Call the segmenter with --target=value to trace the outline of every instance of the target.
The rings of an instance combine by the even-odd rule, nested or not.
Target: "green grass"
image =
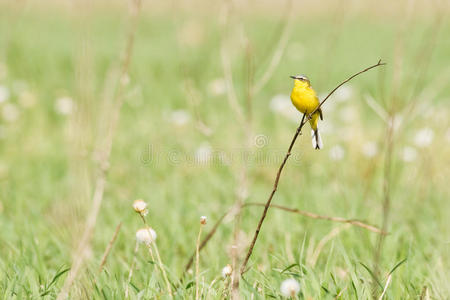
[[[319,94],[325,93],[352,73],[381,59],[389,65],[362,75],[350,83],[354,93],[344,102],[334,97],[323,108],[328,130],[323,133],[325,148],[319,152],[311,149],[308,129],[300,138],[283,174],[274,203],[326,215],[360,219],[379,226],[382,218],[385,124],[364,101],[369,94],[383,107],[391,107],[391,102],[404,121],[394,140],[389,227],[382,254],[380,285],[384,287],[387,274],[401,261],[408,259],[394,271],[386,295],[387,299],[418,299],[425,286],[432,299],[449,299],[450,293],[448,282],[450,265],[449,240],[449,141],[448,70],[450,46],[448,21],[439,27],[432,53],[425,49],[425,59],[419,55],[425,45],[432,45],[434,19],[418,18],[400,35],[402,23],[393,19],[350,15],[335,24],[331,14],[324,13],[316,18],[296,19],[286,50],[270,81],[253,99],[253,131],[268,137],[268,145],[262,148],[253,147],[251,157],[266,157],[249,161],[249,202],[264,202],[269,195],[276,172],[297,124],[270,109],[270,100],[277,94],[288,95],[292,85],[289,74],[307,73]],[[106,190],[87,262],[72,291],[74,298],[119,299],[123,297],[135,244],[135,231],[143,225],[131,206],[134,199],[143,198],[149,203],[148,221],[158,234],[157,244],[172,281],[177,282],[190,255],[195,248],[199,216],[209,216],[205,231],[235,202],[235,191],[240,182],[238,173],[243,164],[243,133],[224,94],[214,95],[209,88],[212,80],[223,77],[220,54],[221,30],[217,18],[178,13],[174,16],[145,12],[139,24],[130,70],[130,80],[114,142]],[[3,5],[0,11],[0,72],[0,85],[9,89],[11,95],[0,107],[0,294],[5,298],[53,298],[62,286],[89,209],[97,172],[93,153],[98,134],[98,116],[102,114],[100,103],[109,68],[117,61],[125,39],[127,24],[126,14],[113,10],[94,11],[83,16],[50,10],[20,9]],[[241,297],[280,298],[279,286],[282,280],[293,277],[301,282],[301,299],[334,299],[342,290],[341,299],[365,299],[371,297],[373,262],[377,234],[355,227],[346,228],[325,244],[313,267],[310,260],[319,242],[334,229],[343,225],[309,218],[273,209],[269,211],[250,263],[251,268],[240,285]],[[240,101],[245,104],[245,47],[239,43],[239,31],[243,29],[250,43],[256,81],[265,71],[276,43],[281,19],[245,13],[233,17],[232,62],[235,87]],[[229,248],[232,242],[233,222],[227,219],[201,254],[200,266],[206,287],[220,274],[222,267],[230,263]],[[145,249],[140,248],[130,290],[132,297],[166,298],[164,281],[153,266]],[[242,219],[242,257],[245,253],[263,208],[244,208]],[[223,152],[232,160],[230,165],[215,161],[207,164],[195,163],[195,152],[206,142],[216,154]],[[185,88],[185,79],[191,80],[201,120],[214,131],[210,137],[196,129],[194,113]],[[123,225],[103,273],[97,272],[102,254],[119,221]],[[77,107],[71,115],[61,115],[55,109],[55,99],[67,95],[74,99]],[[414,144],[417,132],[426,127],[434,130],[432,145],[421,148]],[[195,276],[191,273],[177,291],[180,298],[193,298]],[[192,116],[189,123],[177,127],[168,119],[173,110],[184,110]],[[368,140],[377,143],[378,153],[369,159],[362,154],[362,147]],[[415,147],[418,156],[409,163],[401,159],[405,146]],[[36,100],[32,106],[24,105],[19,89],[22,84]],[[209,298],[220,298],[225,283],[220,279],[209,292]],[[329,151],[338,144],[344,151],[343,160],[331,160]],[[17,119],[9,122],[5,112],[12,103],[19,112]],[[194,40],[193,44],[180,43],[183,36]],[[420,78],[419,93],[414,94],[416,78]],[[429,60],[426,71],[421,65]],[[399,85],[392,86],[397,75]],[[147,149],[154,155],[148,160]],[[413,114],[409,109],[414,102]]]

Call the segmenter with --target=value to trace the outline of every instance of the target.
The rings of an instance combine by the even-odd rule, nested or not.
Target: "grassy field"
[[[82,255],[81,267],[69,290],[71,299],[123,299],[127,290],[131,299],[169,299],[165,282],[144,244],[135,253],[136,231],[144,225],[131,206],[138,197],[148,202],[147,222],[158,234],[156,242],[176,299],[195,299],[195,267],[180,282],[185,266],[196,247],[200,215],[208,216],[202,238],[220,217],[238,201],[265,203],[272,189],[273,181],[302,116],[290,106],[289,94],[293,84],[288,75],[306,74],[322,99],[340,81],[381,59],[388,65],[364,73],[336,92],[323,106],[324,120],[321,126],[325,148],[319,151],[312,150],[308,126],[300,137],[282,175],[273,203],[322,215],[362,220],[381,229],[384,218],[388,233],[381,244],[378,263],[376,257],[379,234],[356,226],[315,219],[271,207],[238,290],[242,299],[282,298],[279,284],[290,277],[300,282],[299,299],[368,299],[382,295],[386,299],[450,299],[450,206],[449,202],[450,150],[450,28],[448,10],[433,6],[427,13],[419,5],[404,3],[388,14],[353,9],[336,0],[308,14],[298,2],[293,9],[281,5],[269,10],[206,2],[201,9],[174,9],[145,1],[137,20],[132,52],[124,50],[133,28],[127,7],[77,4],[39,6],[32,2],[0,2],[0,295],[6,299],[53,299],[62,290],[73,262]],[[230,297],[230,278],[222,278],[221,268],[232,263],[233,252],[242,262],[262,212],[262,206],[244,206],[239,219],[229,214],[200,254],[200,291],[204,300]],[[80,250],[88,216],[95,215],[92,201],[104,175],[105,189],[91,236]],[[98,271],[102,256],[118,224],[122,225],[102,272]],[[122,53],[131,54],[125,76],[120,76]],[[108,157],[108,142],[112,136],[112,149]],[[115,112],[121,113],[114,127]]]

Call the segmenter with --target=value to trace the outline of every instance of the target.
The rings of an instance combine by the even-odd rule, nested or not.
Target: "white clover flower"
[[[175,110],[170,113],[169,120],[172,124],[176,126],[181,127],[187,124],[191,120],[191,116],[187,111],[183,110]]]
[[[283,281],[280,288],[281,294],[285,297],[291,297],[293,298],[299,293],[300,289],[300,285],[298,281],[292,278]]]
[[[155,231],[151,228],[141,228],[143,229],[139,229],[136,233],[136,238],[139,243],[143,243],[144,244],[149,245],[156,240],[157,236]]]
[[[345,154],[345,151],[343,147],[339,145],[335,145],[330,149],[329,154],[330,159],[335,160],[333,161],[338,161],[343,159]]]
[[[371,158],[377,155],[378,151],[378,147],[376,143],[372,141],[371,141],[364,143],[362,146],[362,151],[363,155],[369,158]]]
[[[413,162],[417,157],[417,152],[415,148],[408,146],[407,146],[403,148],[401,155],[401,157],[404,162]]]
[[[423,128],[416,133],[414,140],[415,145],[418,147],[422,147],[422,148],[430,146],[433,140],[434,136],[434,131],[430,128]]]
[[[222,277],[225,278],[231,276],[233,270],[232,269],[231,265],[229,264],[227,264],[222,270]]]
[[[1,86],[0,84],[0,103],[4,102],[8,100],[10,96],[10,92],[8,88],[4,86]]]
[[[136,212],[144,216],[147,215],[148,212],[147,207],[147,203],[141,199],[138,199],[133,202],[133,207]]]
[[[75,104],[74,106],[74,102],[72,98],[65,96],[67,97],[62,97],[57,99],[55,102],[54,108],[56,112],[62,115],[70,115],[73,111]]]
[[[14,122],[19,116],[20,112],[16,105],[15,105],[11,103],[6,103],[8,104],[5,104],[2,110],[2,115],[3,119],[9,122]]]
[[[201,216],[200,218],[200,222],[203,226],[204,225],[207,223],[207,217],[205,216]]]
[[[221,78],[217,78],[213,80],[208,84],[208,89],[211,95],[218,96],[225,94],[226,90],[226,84],[225,79]]]
[[[197,149],[195,153],[195,161],[200,164],[209,162],[212,157],[212,150],[211,146],[207,143],[203,143]]]

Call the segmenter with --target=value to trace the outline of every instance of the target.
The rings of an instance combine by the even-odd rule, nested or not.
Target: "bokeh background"
[[[176,284],[194,248],[201,214],[209,217],[205,232],[232,206],[241,202],[265,202],[272,189],[273,179],[302,116],[290,104],[289,96],[293,83],[289,75],[306,74],[321,98],[346,77],[382,59],[388,65],[366,72],[338,90],[323,106],[324,120],[320,125],[325,148],[319,151],[312,149],[308,128],[299,138],[282,176],[274,203],[323,215],[361,220],[389,231],[378,253],[379,235],[364,229],[271,209],[265,222],[240,290],[243,299],[280,297],[279,282],[292,276],[301,282],[300,299],[365,299],[383,290],[389,273],[397,263],[407,260],[393,272],[385,296],[390,299],[448,299],[450,295],[449,177],[450,149],[450,43],[449,2],[445,1],[302,1],[143,1],[140,9],[131,1],[0,1],[0,285],[1,297],[19,299],[56,296],[68,278],[67,270],[80,255],[79,247],[90,215],[97,215],[88,243],[82,248],[83,264],[70,290],[72,298],[122,299],[128,285],[131,298],[165,298],[164,284],[143,246],[138,250],[131,284],[127,280],[135,249],[135,232],[143,224],[130,205],[140,197],[149,203],[148,221],[158,234],[157,244],[171,280],[179,289],[177,298],[192,298],[194,275],[190,271],[182,285]],[[220,269],[231,261],[234,243],[239,260],[244,256],[263,208],[248,206],[241,210],[240,219],[234,214],[227,216],[201,255],[203,298],[219,299],[226,291],[226,280],[220,280]],[[122,226],[103,272],[96,272],[103,253],[119,222]],[[106,181],[98,215],[93,207],[94,193],[101,177]]]

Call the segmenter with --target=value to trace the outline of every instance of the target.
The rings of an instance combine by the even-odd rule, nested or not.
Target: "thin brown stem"
[[[214,235],[217,230],[217,229],[221,224],[223,220],[232,210],[233,209],[230,209],[220,217],[205,237],[201,242],[199,246],[199,251],[201,251],[206,245],[209,241]],[[195,257],[196,253],[196,251],[194,251],[185,267],[184,273],[185,272],[187,272],[190,268],[191,267]]]
[[[196,272],[196,288],[195,299],[198,300],[199,298],[199,280],[200,276],[199,271],[199,249],[202,231],[204,225],[200,223],[200,227],[197,239],[196,246],[196,262],[195,266]]]
[[[120,222],[117,226],[114,233],[112,238],[109,242],[104,252],[99,268],[99,272],[101,272],[103,268],[106,263],[108,256],[117,238],[119,232],[122,225],[122,222]]]
[[[342,82],[338,85],[320,102],[319,106],[308,115],[308,118],[305,119],[306,113],[303,116],[289,147],[285,157],[283,161],[278,170],[272,191],[265,205],[264,210],[256,228],[254,235],[245,259],[240,269],[241,275],[245,272],[248,261],[253,251],[255,245],[264,220],[266,216],[271,203],[273,197],[277,190],[280,177],[283,169],[288,159],[291,154],[291,151],[299,134],[300,134],[301,130],[306,123],[316,111],[318,111],[328,98],[340,87],[355,77],[376,67],[384,65],[380,59],[377,63],[362,70],[351,76],[347,79]]]
[[[310,218],[326,220],[334,222],[343,223],[347,223],[355,226],[360,227],[379,234],[387,235],[388,233],[372,225],[363,222],[359,220],[349,219],[338,217],[320,215],[310,212],[302,210],[296,209],[274,204],[271,204],[271,207],[279,209],[290,212],[296,213]],[[201,251],[216,233],[217,229],[222,223],[225,217],[230,214],[234,207],[230,209],[219,218],[203,240],[201,242],[199,247],[199,251]],[[196,252],[194,252],[189,259],[189,260],[185,267],[185,272],[187,272],[192,265],[196,254]],[[253,206],[265,206],[265,203],[246,203],[242,205],[242,208]]]
[[[298,214],[309,217],[309,218],[326,220],[334,222],[343,223],[347,223],[354,226],[366,229],[373,232],[378,233],[386,236],[387,232],[380,229],[375,226],[365,223],[359,220],[351,219],[347,219],[340,217],[336,217],[330,216],[320,215],[310,212],[297,209],[274,204],[272,204],[271,207]],[[265,203],[247,203],[243,206],[265,206]]]
[[[245,268],[252,253],[261,228],[263,222],[266,216],[271,203],[273,197],[278,187],[278,185],[281,175],[283,169],[291,153],[293,147],[297,138],[300,134],[303,127],[306,123],[305,121],[306,113],[304,113],[299,126],[296,131],[283,161],[278,170],[272,191],[265,205],[263,213],[260,219],[258,224],[252,241],[248,252],[240,269],[241,276],[244,272]]]

